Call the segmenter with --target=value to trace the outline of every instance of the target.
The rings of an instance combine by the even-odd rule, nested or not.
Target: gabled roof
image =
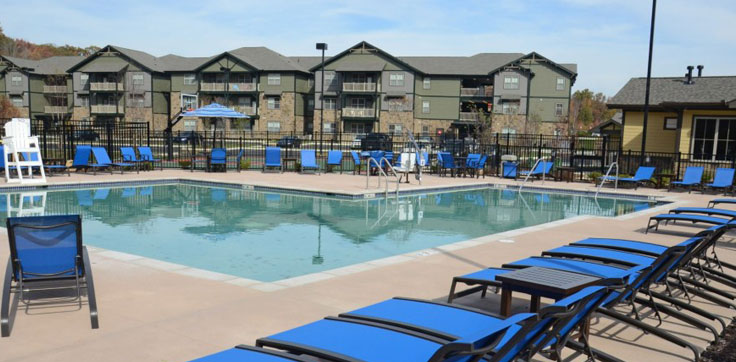
[[[308,70],[316,66],[321,65],[321,60],[322,60],[321,56],[288,56],[289,60],[294,64],[303,68],[304,69]],[[326,56],[325,61],[331,58]]]
[[[392,55],[380,49],[365,41],[361,41],[355,45],[335,55],[330,57],[329,60],[325,59],[325,65],[329,64],[334,61],[348,54],[353,50],[357,48],[361,48],[374,49],[377,53],[402,65],[408,68],[421,73],[422,71],[407,63],[403,60]],[[321,65],[321,63],[316,65],[309,69],[309,71],[316,71]]]
[[[152,72],[162,72],[156,61],[155,57],[145,52],[134,50],[112,45],[108,45],[97,51],[97,52],[86,57],[79,62],[71,66],[67,70],[67,72],[72,72],[76,71],[83,66],[93,60],[102,53],[109,51],[117,52],[142,67]]]
[[[29,73],[43,75],[55,75],[66,74],[66,70],[72,65],[75,64],[84,59],[84,56],[55,56],[38,60],[33,60],[7,56],[3,56],[2,58],[18,67],[23,68]]]
[[[283,71],[309,73],[306,68],[295,63],[289,58],[283,55],[265,47],[241,47],[209,58],[195,69],[198,70],[226,56],[231,56],[239,60],[252,68],[262,71]]]
[[[527,54],[514,61],[510,62],[510,64],[520,64],[524,60],[531,58],[536,59],[541,59],[545,61],[549,64],[568,74],[573,81],[573,83],[577,75],[577,64],[566,64],[566,66],[557,63],[547,58],[536,52],[531,52]]]
[[[161,68],[165,71],[193,71],[198,68],[205,63],[212,59],[214,57],[185,57],[169,54],[164,56],[157,58],[157,62],[160,68]]]
[[[650,105],[663,107],[675,105],[697,105],[726,106],[736,98],[736,76],[705,76],[703,77],[693,77],[694,84],[685,84],[685,77],[673,77],[651,78],[650,95]],[[618,93],[608,101],[609,107],[619,108],[644,107],[646,78],[631,78]]]
[[[452,56],[417,56],[399,57],[425,74],[446,75],[486,76],[492,71],[524,56],[520,53],[480,53],[470,57]]]

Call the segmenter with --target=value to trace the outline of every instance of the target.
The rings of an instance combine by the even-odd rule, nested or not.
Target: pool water
[[[546,194],[487,188],[476,190],[425,194],[391,199],[350,200],[176,184],[169,185],[0,194],[0,208],[5,208],[3,215],[82,214],[84,244],[260,281],[270,282],[438,246],[500,232],[582,215],[616,216],[648,208],[655,204],[649,202],[555,194]]]

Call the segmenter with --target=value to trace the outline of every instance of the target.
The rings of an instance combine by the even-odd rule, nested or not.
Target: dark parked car
[[[386,150],[392,150],[392,143],[391,139],[387,134],[379,133],[368,133],[361,141],[361,151]]]
[[[76,141],[95,141],[99,140],[99,134],[96,132],[92,130],[76,130],[72,135],[72,139]]]
[[[193,144],[198,145],[202,143],[202,136],[195,131],[183,131],[185,132],[180,132],[173,134],[172,139],[173,143],[184,144]]]
[[[295,147],[297,148],[301,146],[301,139],[298,138],[294,136],[284,136],[278,141],[277,142],[277,146],[283,148],[291,148]]]

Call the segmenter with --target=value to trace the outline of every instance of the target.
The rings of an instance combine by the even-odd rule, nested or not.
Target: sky
[[[258,1],[244,0],[147,0],[106,1],[92,0],[7,0],[1,7],[0,23],[6,35],[39,43],[67,44],[80,46],[112,44],[144,51],[159,57],[170,53],[186,56],[208,56],[244,46],[266,46],[287,56],[318,55],[315,42],[328,42],[328,55],[335,54],[364,40],[394,55],[468,56],[483,52],[536,52],[558,63],[577,63],[579,74],[574,89],[586,88],[612,96],[632,77],[646,76],[651,0],[442,0],[305,0]],[[683,76],[687,65],[705,65],[704,75],[736,75],[736,0],[658,0],[652,76]]]

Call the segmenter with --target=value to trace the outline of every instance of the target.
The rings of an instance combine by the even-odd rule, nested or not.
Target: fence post
[[[601,174],[603,174],[606,172],[605,168],[606,164],[607,148],[607,140],[606,136],[604,136],[602,144],[601,166]]]
[[[496,176],[500,176],[501,157],[501,153],[499,139],[499,134],[497,131],[495,134],[495,147],[496,153],[494,161],[496,170]]]
[[[538,159],[542,158],[542,141],[543,137],[541,133],[539,135],[538,152],[537,157]]]
[[[676,169],[676,173],[675,171],[676,176],[676,180],[679,180],[680,178],[681,159],[681,151],[680,153],[678,150],[676,160],[677,158]]]

